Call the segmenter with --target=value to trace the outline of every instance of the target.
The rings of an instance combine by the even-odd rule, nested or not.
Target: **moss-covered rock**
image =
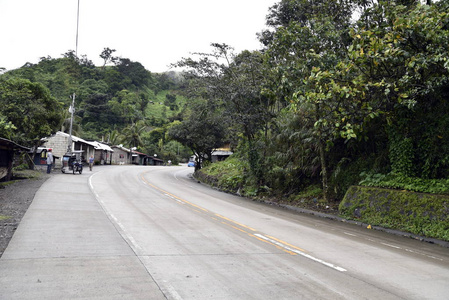
[[[356,219],[365,223],[409,232],[415,234],[449,241],[449,195],[443,195],[427,194],[396,190],[370,187],[351,186],[348,190],[344,198],[339,207],[339,211],[342,216],[351,219]]]

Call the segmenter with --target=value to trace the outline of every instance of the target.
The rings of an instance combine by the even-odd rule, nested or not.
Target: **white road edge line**
[[[381,242],[382,246],[383,245],[397,249],[403,249],[401,247],[385,243]]]
[[[253,234],[256,236],[278,246],[287,250],[295,253],[319,263],[334,269],[338,271],[343,272],[347,271],[347,270],[343,268],[314,257],[310,255],[296,249],[287,246],[277,241],[260,234]]]
[[[163,293],[172,296],[168,299],[178,300],[182,300],[183,299],[176,291],[168,282],[164,280],[163,282],[164,284],[162,288],[161,286],[161,290],[163,290]]]
[[[119,232],[125,240],[127,240],[134,253],[142,253],[143,249],[139,246],[135,239],[128,233],[123,225],[112,213],[107,210],[105,205],[101,198],[96,192],[91,181],[93,177],[94,176],[99,173],[94,173],[96,174],[91,175],[88,180],[90,188],[94,195],[96,199],[109,219],[119,226],[121,233]]]

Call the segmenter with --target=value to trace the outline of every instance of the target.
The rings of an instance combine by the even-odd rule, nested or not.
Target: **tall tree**
[[[203,101],[193,103],[188,116],[186,116],[182,122],[177,121],[171,126],[168,132],[169,138],[177,141],[190,148],[196,156],[197,162],[195,169],[197,170],[201,169],[204,163],[211,160],[213,149],[221,147],[224,143],[227,134],[227,130],[222,113],[213,109]]]
[[[237,137],[240,132],[249,145],[249,160],[252,172],[258,179],[262,180],[260,161],[254,141],[256,136],[266,123],[270,116],[267,109],[270,101],[262,94],[263,84],[265,79],[263,67],[263,55],[259,52],[253,52],[245,51],[238,55],[234,55],[233,48],[225,44],[212,43],[213,52],[209,53],[199,53],[199,60],[190,58],[180,61],[176,66],[187,68],[187,72],[184,74],[189,83],[188,88],[190,95],[206,99],[211,109],[222,108],[222,112]]]
[[[100,57],[104,60],[102,68],[104,71],[106,64],[111,63],[115,63],[118,59],[118,58],[111,55],[115,52],[117,51],[115,49],[111,49],[108,47],[107,47],[101,52]]]
[[[419,174],[424,177],[437,177],[445,174],[446,162],[449,156],[446,135],[444,128],[448,123],[446,98],[449,81],[447,57],[449,52],[449,15],[447,11],[447,1],[442,1],[439,5],[421,5],[401,6],[390,3],[383,2],[373,8],[369,14],[382,16],[383,20],[382,26],[366,27],[364,22],[352,32],[353,42],[348,56],[349,60],[343,64],[339,73],[340,78],[346,77],[348,89],[360,91],[356,94],[345,94],[350,99],[364,103],[361,111],[370,109],[372,113],[381,114],[388,122],[387,130],[390,141],[390,156],[393,171],[408,176]],[[428,131],[423,129],[423,124],[429,127]],[[445,6],[446,2],[446,9],[440,9]]]
[[[328,18],[335,25],[337,30],[341,31],[343,29],[349,24],[348,20],[353,12],[355,4],[353,0],[282,0],[270,7],[268,15],[266,17],[266,24],[270,29],[265,30],[258,34],[261,42],[266,46],[267,46],[273,41],[275,32],[280,28],[289,26],[289,24],[294,23],[303,26],[312,26],[313,20],[318,20],[322,18]]]
[[[49,135],[57,130],[61,124],[62,120],[61,113],[61,104],[51,96],[49,90],[39,83],[33,83],[25,79],[14,79],[0,80],[0,115],[9,126],[13,126],[17,129],[12,136],[13,140],[23,145],[37,148],[40,144],[41,138]]]
[[[142,135],[147,129],[146,125],[142,122],[136,122],[138,123],[133,123],[130,125],[124,128],[122,132],[122,142],[128,145],[129,145],[130,148],[135,147],[142,147],[144,146],[144,142],[142,140]]]
[[[41,138],[49,135],[58,129],[62,121],[61,114],[61,104],[49,94],[49,90],[39,83],[33,83],[28,80],[22,79],[9,79],[8,81],[0,80],[0,114],[6,117],[7,121],[12,123],[20,134],[15,137],[15,141],[27,145],[34,146],[38,144]]]
[[[127,58],[119,58],[116,62],[116,67],[117,69],[123,77],[123,88],[134,89],[148,85],[151,78],[151,73],[145,69],[141,63],[132,61]]]
[[[351,14],[349,1],[290,1],[284,0],[278,5],[273,7],[272,14],[268,19],[267,25],[273,26],[275,30],[266,41],[263,35],[261,41],[268,45],[266,51],[269,58],[269,63],[272,67],[273,78],[278,78],[278,84],[273,93],[281,93],[291,104],[291,108],[307,118],[311,118],[312,122],[305,122],[305,124],[314,124],[312,134],[317,144],[321,163],[321,170],[324,198],[328,199],[328,169],[326,157],[326,152],[335,135],[332,127],[336,120],[330,120],[339,109],[339,102],[330,95],[328,83],[323,70],[333,70],[340,60],[346,56],[349,42],[348,36]],[[317,81],[326,84],[316,85]],[[303,113],[304,109],[308,113]]]
[[[140,98],[138,93],[132,92],[128,90],[122,90],[115,95],[108,103],[110,110],[120,119],[116,120],[120,124],[135,123],[138,121],[143,119],[143,113],[141,110],[141,101],[145,101],[145,99]]]

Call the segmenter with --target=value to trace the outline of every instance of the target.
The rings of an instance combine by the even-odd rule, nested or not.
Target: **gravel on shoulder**
[[[26,171],[15,173],[12,181],[0,183],[0,258],[8,245],[25,213],[32,202],[37,191],[48,178],[50,178],[51,174],[47,174],[41,171]]]

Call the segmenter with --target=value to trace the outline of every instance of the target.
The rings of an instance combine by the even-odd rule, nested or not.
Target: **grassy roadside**
[[[404,190],[391,190],[373,187],[365,187],[349,193],[342,202],[328,203],[322,201],[322,191],[320,186],[314,185],[305,188],[301,193],[285,197],[278,195],[267,187],[261,187],[256,185],[248,174],[249,167],[246,162],[232,156],[225,161],[211,164],[194,174],[197,179],[220,190],[261,201],[267,201],[273,203],[282,204],[324,213],[337,215],[343,218],[386,228],[407,232],[429,238],[434,238],[449,242],[449,196],[408,192]],[[347,191],[352,191],[353,186]]]
[[[266,186],[259,186],[249,174],[249,167],[248,162],[236,157],[232,156],[224,161],[210,164],[195,173],[195,178],[222,191],[253,199],[257,201],[266,202],[292,206],[300,208],[333,214],[337,214],[339,203],[335,202],[330,203],[322,201],[322,188],[318,185],[311,185],[299,193],[286,196],[277,194],[275,191]]]
[[[349,219],[358,221],[375,226],[403,231],[422,236],[439,239],[445,241],[449,241],[449,196],[436,194],[412,192],[403,190],[398,190],[372,187],[356,186],[351,186],[348,190],[344,199],[341,203],[339,211],[342,216]]]

